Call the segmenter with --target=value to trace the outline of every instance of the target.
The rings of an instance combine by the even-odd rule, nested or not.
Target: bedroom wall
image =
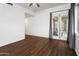
[[[49,36],[49,26],[50,16],[50,12],[61,10],[68,9],[70,9],[70,4],[66,4],[66,5],[59,6],[47,9],[40,11],[36,13],[35,14],[35,15],[31,17],[30,16],[28,20],[28,18],[26,19],[31,22],[29,22],[30,25],[26,28],[28,28],[30,29],[25,29],[29,32],[27,33],[26,31],[26,34],[31,35],[37,36],[46,37],[48,38]],[[29,20],[29,19],[30,19],[31,20]],[[29,28],[29,27],[30,27],[31,28]]]
[[[0,4],[0,47],[5,45],[8,44],[21,40],[25,38],[25,24],[24,21],[25,23],[24,19],[24,15],[25,17],[24,13],[24,9],[23,9],[17,5],[15,4],[12,6],[5,4]]]
[[[75,21],[76,19],[75,24],[75,35],[76,33],[75,38],[75,50],[78,56],[79,56],[79,16],[78,18],[79,12],[79,5],[76,5],[75,10]]]

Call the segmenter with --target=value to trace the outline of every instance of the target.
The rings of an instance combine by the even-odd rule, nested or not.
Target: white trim
[[[78,57],[79,55],[79,53],[76,48],[75,51],[77,55]]]

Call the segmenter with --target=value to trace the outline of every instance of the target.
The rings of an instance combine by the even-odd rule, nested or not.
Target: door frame
[[[69,13],[69,9],[64,9],[66,10],[62,10],[51,12],[50,13],[50,21],[49,25],[50,23],[49,28],[49,39],[53,39],[52,36],[52,13],[60,12],[64,11],[68,11]]]

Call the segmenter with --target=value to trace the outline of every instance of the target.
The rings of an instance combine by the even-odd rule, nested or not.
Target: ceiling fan
[[[41,6],[37,3],[35,3],[37,6],[38,7],[39,7]],[[29,6],[32,6],[34,3],[30,3]]]
[[[13,6],[13,3],[5,3],[12,6]]]

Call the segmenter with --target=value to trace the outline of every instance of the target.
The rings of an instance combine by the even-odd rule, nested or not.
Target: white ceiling
[[[39,3],[40,5],[40,7],[37,7],[35,3],[30,7],[29,4],[31,3],[18,3],[18,5],[20,5],[22,7],[27,8],[35,12],[45,9],[58,6],[61,5],[67,4],[65,3]]]

